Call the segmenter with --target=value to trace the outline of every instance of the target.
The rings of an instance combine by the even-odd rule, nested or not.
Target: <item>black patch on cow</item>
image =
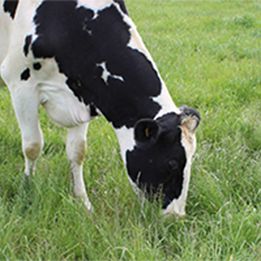
[[[90,105],[90,111],[91,117],[95,117],[99,115],[99,112],[98,114],[97,110],[94,105]]]
[[[30,69],[28,68],[26,69],[22,72],[20,78],[21,76],[21,80],[27,81],[30,77]]]
[[[150,62],[144,54],[127,46],[129,42],[130,38],[129,26],[124,22],[122,17],[115,4],[103,9],[96,14],[91,10],[83,7],[77,8],[77,1],[44,1],[37,10],[34,19],[37,37],[32,46],[33,55],[37,58],[55,58],[61,73],[65,74],[68,78],[67,83],[69,87],[79,99],[84,101],[86,105],[92,104],[101,111],[104,116],[117,128],[124,126],[133,127],[138,120],[142,118],[154,118],[161,108],[159,104],[153,101],[153,97],[158,96],[161,92],[161,82],[157,73]],[[121,76],[124,80],[124,82],[109,75],[107,83],[101,78],[103,71],[99,64],[105,62],[107,70],[113,75]],[[117,1],[123,9],[123,1]]]
[[[20,0],[5,0],[3,5],[4,9],[5,12],[9,13],[12,19],[14,19],[16,11],[19,1]]]
[[[24,47],[23,49],[25,56],[27,56],[29,52],[29,48],[32,42],[32,35],[28,35],[27,37],[26,35]]]
[[[136,140],[136,145],[133,150],[127,152],[127,165],[128,173],[133,182],[135,182],[142,190],[146,191],[148,196],[150,197],[156,193],[162,193],[163,199],[163,205],[164,209],[173,199],[177,199],[181,194],[184,177],[184,170],[186,163],[186,157],[185,150],[181,143],[180,117],[174,113],[170,113],[163,116],[155,121],[158,126],[157,133],[152,134],[153,137],[146,139]],[[150,128],[147,125],[143,127]]]
[[[33,66],[34,70],[39,71],[41,68],[42,67],[40,63],[38,62],[36,63],[34,63]]]
[[[128,14],[127,7],[126,9],[125,1],[123,0],[115,0],[113,1],[119,4],[122,11],[126,14]]]

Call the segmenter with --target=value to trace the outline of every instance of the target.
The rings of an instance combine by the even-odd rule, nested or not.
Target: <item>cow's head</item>
[[[185,215],[185,206],[190,176],[192,158],[196,148],[196,143],[195,132],[200,120],[200,114],[195,110],[184,106],[180,108],[182,114],[170,113],[165,115],[155,120],[149,119],[143,119],[137,122],[134,130],[135,146],[133,150],[127,152],[127,165],[128,173],[133,182],[149,196],[157,195],[161,191],[163,198],[163,205],[164,213],[172,213],[181,216]]]

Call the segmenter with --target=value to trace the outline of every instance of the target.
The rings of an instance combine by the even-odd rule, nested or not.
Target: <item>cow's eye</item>
[[[176,171],[178,168],[178,162],[175,160],[170,160],[168,163],[169,170],[174,171]]]

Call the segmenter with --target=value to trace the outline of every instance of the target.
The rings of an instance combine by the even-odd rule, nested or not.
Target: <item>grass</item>
[[[139,260],[143,261],[152,260],[200,260],[260,260],[261,252],[261,189],[261,47],[261,4],[257,1],[212,1],[128,0],[129,11],[158,66],[177,105],[185,104],[198,108],[202,115],[203,120],[198,132],[198,148],[194,164],[187,208],[187,217],[182,220],[161,216],[157,204],[146,203],[142,206],[132,191],[119,156],[119,149],[114,135],[110,127],[102,118],[94,120],[90,128],[88,142],[89,147],[84,170],[90,198],[94,205],[95,211],[93,215],[86,215],[82,205],[72,197],[68,166],[64,148],[65,131],[58,128],[48,121],[45,113],[41,110],[41,120],[45,138],[45,146],[43,154],[38,163],[37,175],[32,178],[29,185],[25,186],[23,178],[23,162],[20,137],[7,89],[0,87],[0,260]]]

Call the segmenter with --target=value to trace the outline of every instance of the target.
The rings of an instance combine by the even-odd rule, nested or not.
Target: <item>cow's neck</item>
[[[138,32],[135,25],[127,15],[125,20],[130,26],[131,39],[130,40],[128,46],[134,50],[143,53],[150,62],[152,66],[156,73],[161,85],[161,93],[156,97],[152,98],[154,102],[158,104],[161,107],[153,118],[155,119],[160,117],[168,113],[174,112],[178,114],[180,113],[180,111],[173,101],[166,87],[165,83],[162,79],[155,63],[154,62],[152,57],[143,42],[143,41]],[[126,164],[126,155],[127,151],[132,151],[135,145],[134,134],[134,126],[130,127],[126,126],[123,126],[119,128],[114,127],[115,133],[116,133],[121,150],[121,155],[125,164]],[[148,110],[151,108],[147,108]]]
[[[114,128],[120,147],[121,151],[121,155],[124,162],[126,165],[126,155],[128,151],[132,151],[133,150],[135,146],[134,131],[134,127],[135,126],[131,127],[122,126],[121,128]],[[160,95],[154,99],[161,107],[154,119],[156,119],[166,114],[173,112],[177,114],[181,114],[179,109],[174,103],[163,81],[162,82],[162,91]]]
[[[160,107],[158,111],[153,118],[155,119],[165,114],[172,112],[179,114],[180,112],[179,108],[175,104],[172,99],[161,76],[153,59],[146,47],[136,28],[135,24],[132,21],[128,16],[125,16],[125,21],[130,25],[130,29],[131,37],[128,45],[131,49],[136,50],[141,53],[145,55],[148,61],[150,61],[151,65],[155,71],[160,82],[161,88],[161,93],[156,97],[152,97],[153,101],[159,105]],[[129,127],[127,126],[123,126],[119,128],[114,127],[114,128],[116,134],[120,145],[122,158],[126,163],[126,153],[128,150],[132,150],[135,145],[134,134],[134,126]],[[148,110],[151,108],[147,108]]]
[[[113,123],[113,119],[106,119],[110,122],[111,122],[117,137],[119,145],[120,145],[121,155],[124,162],[126,165],[126,156],[128,151],[132,151],[135,148],[134,130],[135,125],[129,126],[123,125],[125,126],[118,127],[114,126]],[[156,103],[160,105],[160,109],[159,110],[154,117],[151,118],[156,119],[166,114],[174,112],[174,113],[179,114],[180,114],[180,110],[179,109],[174,103],[166,87],[165,86],[164,82],[162,82],[162,90],[161,94],[153,99]],[[143,118],[135,117],[139,120]],[[140,112],[141,115],[145,112]],[[147,108],[148,110],[151,108]]]
[[[161,77],[156,65],[153,60],[149,52],[145,46],[134,24],[130,19],[128,22],[131,26],[130,32],[131,34],[131,39],[128,45],[133,49],[143,53],[151,63],[151,64],[155,71],[161,83],[161,92],[158,96],[153,98],[153,101],[160,105],[160,108],[157,113],[153,118],[155,119],[164,115],[165,114],[172,112],[179,114],[180,112],[179,108],[175,104],[172,99],[168,91],[164,82]],[[134,127],[129,127],[124,126],[120,128],[114,128],[120,145],[121,150],[121,154],[124,161],[126,164],[126,152],[133,150],[135,145],[134,134]]]
[[[170,112],[180,113],[179,109],[177,108],[172,99],[167,89],[164,81],[163,81],[158,69],[151,55],[147,49],[144,43],[137,30],[135,25],[129,17],[128,22],[130,26],[130,31],[131,37],[128,46],[133,49],[135,50],[135,49],[144,54],[151,63],[151,64],[155,71],[160,81],[161,85],[161,91],[160,95],[152,99],[156,102],[161,106],[161,108],[158,113],[154,118],[156,118]]]

